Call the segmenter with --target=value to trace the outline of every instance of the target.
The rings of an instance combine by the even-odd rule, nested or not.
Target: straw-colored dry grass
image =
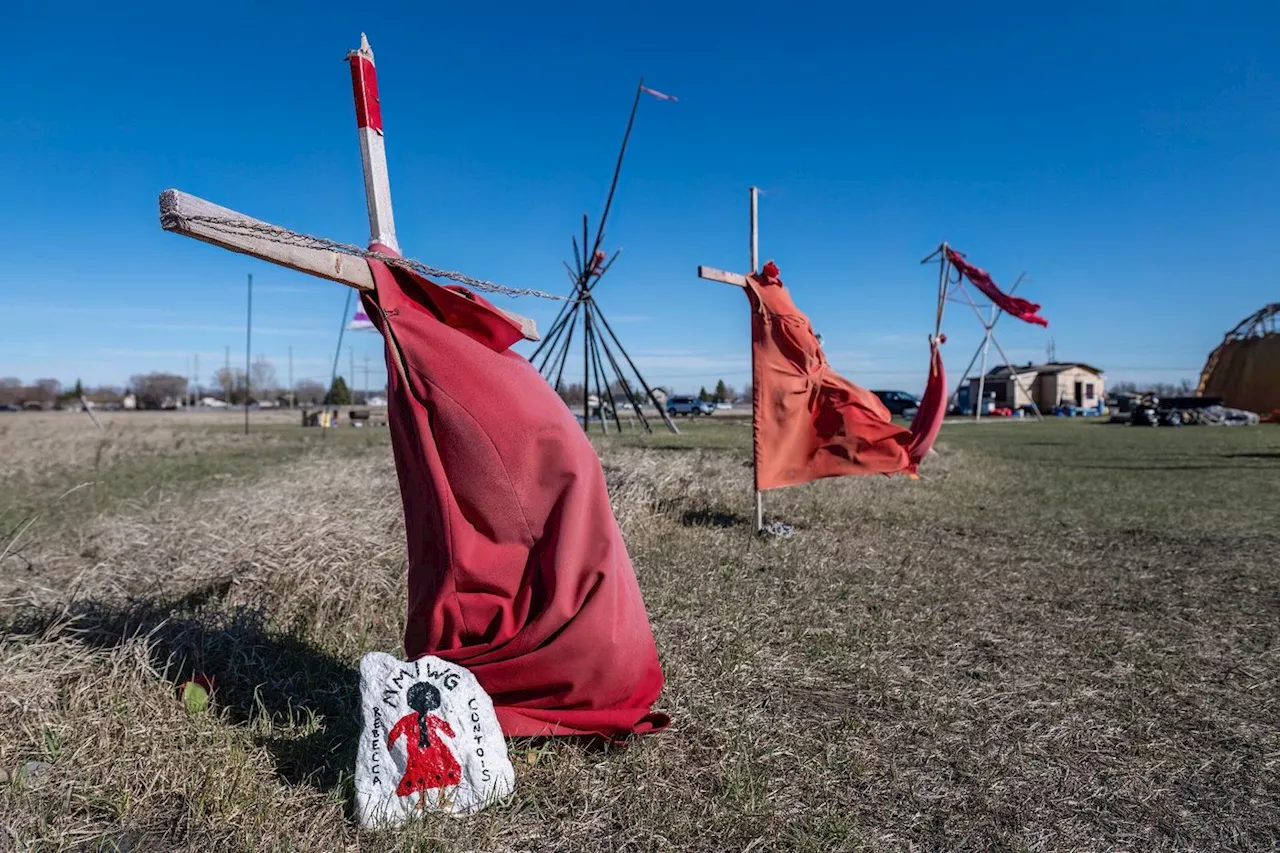
[[[1280,488],[1280,430],[1145,430],[1059,423],[948,428],[925,482],[847,478],[769,494],[769,512],[798,526],[794,540],[757,542],[749,533],[748,429],[734,424],[688,426],[681,438],[611,440],[601,448],[612,497],[646,596],[669,684],[659,705],[676,719],[671,731],[619,749],[568,741],[511,741],[520,786],[512,804],[466,820],[441,819],[391,834],[360,833],[350,819],[350,779],[356,736],[355,667],[363,651],[398,649],[403,601],[403,529],[390,454],[382,431],[303,443],[289,426],[203,453],[207,465],[192,467],[188,456],[125,459],[94,480],[107,496],[84,518],[46,511],[19,550],[0,559],[0,757],[0,845],[24,849],[867,850],[1267,850],[1280,840],[1280,664],[1277,660],[1280,542],[1274,509]],[[174,699],[173,683],[194,669],[214,674],[221,684],[213,712],[190,717]],[[62,497],[37,477],[20,497],[30,512]],[[51,475],[60,484],[85,473],[70,469]]]
[[[97,412],[97,427],[89,414],[77,410],[45,413],[0,413],[0,434],[6,483],[30,482],[73,473],[85,474],[109,468],[123,462],[215,453],[241,440],[242,412],[187,413],[169,412]],[[296,423],[298,415],[286,412],[251,412],[251,430]],[[261,435],[254,442],[266,440]]]

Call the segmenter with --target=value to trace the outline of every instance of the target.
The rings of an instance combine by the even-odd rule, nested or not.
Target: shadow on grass
[[[748,525],[749,521],[747,517],[740,514],[708,508],[699,508],[685,511],[681,515],[679,520],[682,525],[688,527],[703,527],[730,528]]]
[[[148,637],[152,666],[176,686],[198,672],[214,678],[214,709],[225,712],[233,724],[254,724],[260,732],[256,740],[274,756],[278,777],[290,785],[309,785],[324,791],[350,785],[360,728],[359,674],[356,668],[296,636],[268,629],[263,611],[246,606],[220,607],[232,584],[230,580],[213,583],[174,600],[136,599],[124,603],[87,600],[73,602],[70,606],[22,611],[0,629],[0,633],[38,636],[54,629],[94,649],[109,649],[137,637]]]

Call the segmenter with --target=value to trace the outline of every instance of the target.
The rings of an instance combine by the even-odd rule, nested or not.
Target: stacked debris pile
[[[1182,426],[1193,425],[1216,426],[1251,426],[1260,423],[1258,414],[1246,410],[1226,407],[1219,400],[1199,398],[1177,398],[1166,400],[1153,396],[1146,396],[1131,407],[1127,423],[1136,426]]]

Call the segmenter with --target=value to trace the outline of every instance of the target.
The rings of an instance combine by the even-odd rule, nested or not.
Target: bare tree
[[[15,377],[0,377],[0,405],[13,405],[22,402],[22,394],[23,384],[21,380]]]
[[[261,400],[273,397],[277,389],[277,372],[273,365],[264,356],[260,356],[251,364],[251,393]]]
[[[185,397],[188,381],[186,377],[167,373],[151,373],[131,376],[129,385],[136,396],[139,409],[176,408]]]
[[[86,398],[92,402],[99,404],[116,404],[122,401],[123,395],[120,389],[109,386],[103,386],[95,388],[88,388],[84,389],[84,394]]]
[[[568,405],[581,405],[584,401],[584,387],[579,383],[575,384],[563,384],[560,388],[559,395]]]
[[[309,405],[319,405],[324,399],[326,395],[325,388],[322,383],[312,380],[302,380],[297,383],[295,387],[295,392],[298,403]]]
[[[17,392],[18,399],[25,404],[34,404],[44,408],[51,408],[57,399],[62,385],[57,379],[44,378],[38,380],[30,386],[20,387]]]
[[[1119,381],[1110,385],[1110,393],[1117,394],[1150,393],[1160,397],[1175,397],[1190,396],[1194,394],[1195,385],[1188,379],[1184,379],[1179,383],[1151,383],[1141,384],[1130,381]]]
[[[217,370],[214,377],[215,384],[221,389],[224,401],[230,405],[235,405],[243,402],[245,386],[245,374],[243,369],[222,367]]]

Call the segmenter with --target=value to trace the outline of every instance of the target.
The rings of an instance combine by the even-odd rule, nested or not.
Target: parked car
[[[912,395],[902,391],[880,390],[871,392],[876,395],[886,407],[892,415],[910,418],[914,416],[919,406],[919,401]]]
[[[690,416],[704,416],[713,414],[716,408],[715,402],[703,401],[691,396],[675,396],[669,398],[667,402],[667,412],[669,416],[683,415]]]

